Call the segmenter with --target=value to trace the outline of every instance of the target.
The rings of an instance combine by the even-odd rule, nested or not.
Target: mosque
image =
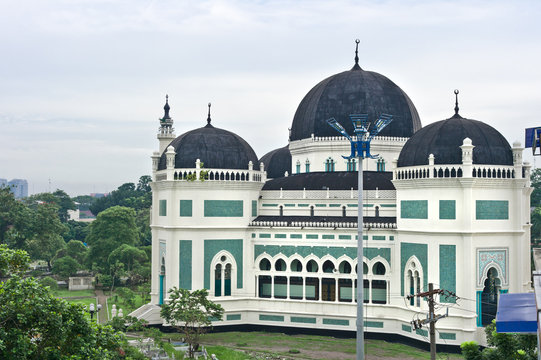
[[[426,300],[406,296],[427,290],[428,282],[445,291],[437,296],[437,313],[449,315],[437,322],[437,344],[457,345],[470,339],[484,343],[483,327],[495,317],[499,293],[530,291],[530,165],[522,160],[523,147],[517,142],[511,146],[497,130],[483,122],[465,118],[459,112],[458,97],[451,117],[423,127],[413,102],[403,90],[384,75],[360,68],[356,51],[354,67],[320,81],[304,96],[294,115],[287,144],[259,158],[242,136],[214,126],[209,109],[207,124],[176,137],[167,99],[158,133],[159,149],[152,154],[152,273],[151,302],[131,314],[155,324],[162,324],[159,305],[166,301],[169,288],[208,289],[211,299],[225,308],[223,320],[213,322],[214,327],[233,325],[254,325],[308,329],[356,331],[356,296],[358,263],[357,254],[357,213],[362,210],[364,251],[362,262],[364,298],[364,326],[367,333],[402,335],[413,340],[428,341],[428,328],[414,329],[412,321],[425,318],[428,308]],[[371,152],[379,157],[363,160],[363,206],[358,209],[357,160],[345,160],[351,144],[326,123],[333,117],[352,135],[353,127],[347,116],[365,112],[371,120],[384,113],[393,115],[393,121],[372,140]]]

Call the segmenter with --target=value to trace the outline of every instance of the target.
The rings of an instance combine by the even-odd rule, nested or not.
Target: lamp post
[[[363,209],[363,158],[377,158],[370,153],[370,142],[378,133],[392,121],[392,115],[385,114],[381,114],[377,120],[371,125],[367,114],[351,114],[349,117],[353,125],[355,136],[355,140],[346,132],[345,128],[341,125],[333,118],[327,120],[327,123],[350,141],[351,149],[351,153],[348,157],[343,156],[344,159],[358,158],[358,219],[357,262],[357,320],[356,324],[357,332],[356,339],[357,337],[356,346],[357,360],[364,360],[364,333],[363,328],[364,324],[363,311],[364,294],[363,269],[363,217],[362,213]]]
[[[89,310],[91,317],[91,321],[93,321],[93,316],[95,312],[97,312],[96,313],[100,311],[102,307],[101,304],[98,304],[97,306],[97,310],[95,310],[95,307],[93,303],[92,302],[89,306]]]

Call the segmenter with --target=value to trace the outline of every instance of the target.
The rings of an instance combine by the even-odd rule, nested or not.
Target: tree
[[[76,273],[79,269],[79,263],[73,258],[69,256],[65,256],[56,260],[53,264],[52,269],[53,274],[61,275],[59,276],[66,278]]]
[[[537,344],[537,337],[534,335],[519,334],[503,333],[497,333],[496,330],[495,320],[491,324],[485,327],[485,331],[487,339],[488,347],[481,351],[479,346],[476,341],[465,342],[461,344],[462,354],[466,360],[537,360],[536,348]]]
[[[108,258],[108,262],[111,264],[119,261],[126,265],[126,271],[130,272],[132,270],[134,263],[147,261],[147,256],[146,252],[135,247],[127,244],[123,244],[111,252]]]
[[[163,304],[161,310],[161,315],[169,324],[180,329],[185,334],[185,340],[189,345],[189,357],[193,359],[194,351],[199,347],[199,336],[204,333],[207,327],[211,326],[211,319],[221,320],[223,315],[224,310],[220,305],[208,300],[208,293],[206,289],[191,291],[174,287],[169,290],[169,302]]]
[[[81,241],[75,240],[70,240],[66,245],[66,254],[76,260],[81,264],[85,261],[88,250],[88,249]]]
[[[83,242],[88,234],[89,232],[89,226],[88,228],[89,223],[78,221],[70,220],[65,224],[68,229],[63,236],[65,241],[67,242],[71,240],[77,240]]]
[[[12,192],[6,187],[0,187],[0,244],[2,244],[10,242],[13,247],[14,244],[18,248],[22,248],[25,237],[24,235],[27,231],[27,227],[24,220],[28,217],[28,210],[24,204],[16,200]]]
[[[531,173],[530,179],[531,181],[531,185],[534,189],[532,193],[530,198],[531,200],[531,207],[537,207],[541,206],[541,168],[536,168],[538,169],[534,169]]]
[[[59,218],[63,223],[67,222],[69,218],[68,214],[68,210],[76,210],[76,206],[73,200],[62,190],[58,189],[52,193],[41,193],[29,196],[24,201],[29,205],[42,202],[52,204],[56,204]]]
[[[137,186],[133,183],[127,183],[123,184],[113,191],[107,196],[96,200],[90,207],[91,212],[96,215],[108,208],[115,206],[123,206],[130,207],[136,210],[151,208],[151,193],[149,184],[151,180],[150,176],[145,175],[140,178]]]
[[[21,359],[115,359],[124,359],[128,353],[131,358],[144,359],[142,355],[128,346],[123,334],[118,333],[108,326],[103,326],[90,321],[85,314],[81,305],[70,304],[53,296],[47,287],[40,284],[33,278],[24,278],[20,276],[22,270],[28,267],[29,256],[23,251],[9,249],[4,245],[0,245],[0,272],[11,277],[0,283],[0,340],[0,358],[17,360]]]
[[[90,247],[89,258],[104,270],[108,270],[108,258],[111,253],[122,244],[127,244],[132,246],[138,244],[138,232],[135,223],[135,212],[133,209],[119,206],[114,206],[100,213],[95,221],[91,223],[89,235],[87,236],[86,241]]]

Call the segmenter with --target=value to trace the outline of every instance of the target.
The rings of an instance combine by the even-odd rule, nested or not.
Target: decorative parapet
[[[261,193],[263,199],[343,199],[358,199],[358,193],[356,189],[344,190],[304,190],[263,190]],[[363,190],[363,199],[396,199],[396,190]]]
[[[454,164],[450,165],[424,165],[398,168],[393,171],[393,180],[404,180],[430,178],[454,178],[458,177],[479,178],[508,179],[516,177],[515,166],[488,165],[465,165]],[[466,171],[468,167],[471,171]]]
[[[304,222],[296,221],[252,221],[248,226],[259,227],[294,227],[301,228],[306,227],[329,228],[357,228],[357,222],[312,222],[308,221]],[[381,228],[392,229],[396,229],[396,223],[371,223],[363,222],[363,228],[368,229]]]

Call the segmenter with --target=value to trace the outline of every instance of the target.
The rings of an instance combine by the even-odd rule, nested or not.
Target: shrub
[[[76,273],[79,268],[79,264],[76,260],[69,256],[65,256],[55,261],[52,267],[52,272],[65,278],[70,276]]]
[[[50,290],[55,290],[58,288],[57,281],[51,277],[49,276],[45,277],[40,280],[41,285],[45,286],[50,288]]]

